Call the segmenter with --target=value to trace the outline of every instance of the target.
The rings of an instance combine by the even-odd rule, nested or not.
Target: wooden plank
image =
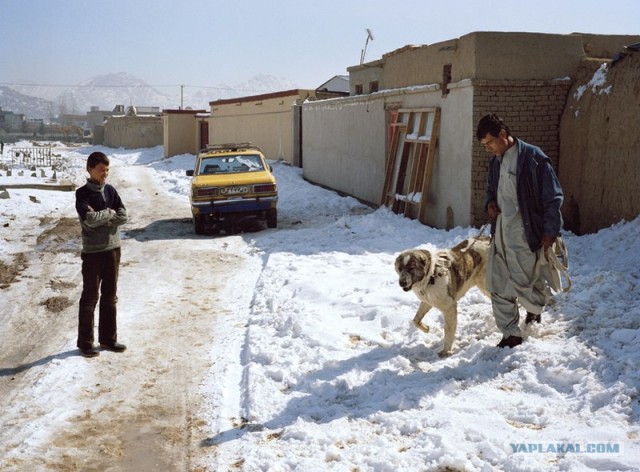
[[[402,109],[403,108],[398,109],[398,112],[403,113],[420,113],[425,112],[430,113],[434,113],[439,110],[441,110],[437,107],[422,107],[424,108],[420,108]]]
[[[392,184],[391,181],[393,177],[397,152],[398,139],[400,132],[400,127],[397,119],[402,116],[401,113],[397,112],[392,112],[391,133],[391,141],[388,154],[385,172],[385,177],[381,199],[381,205],[389,206],[389,190]]]
[[[435,112],[429,148],[427,155],[426,170],[424,175],[424,179],[421,191],[422,195],[418,214],[418,218],[421,223],[425,224],[424,212],[428,199],[428,195],[435,154],[440,125],[440,110],[438,107]]]
[[[422,192],[425,176],[425,171],[428,153],[430,146],[429,142],[423,142],[416,146],[415,153],[416,163],[413,179],[413,183],[409,189],[408,194]],[[419,209],[422,199],[422,194],[420,202],[411,201],[405,210],[405,216],[416,218],[414,215],[416,210],[416,205]]]
[[[400,149],[401,153],[401,157],[399,163],[397,163],[397,169],[398,169],[396,182],[393,188],[393,194],[392,196],[395,201],[395,194],[402,194],[403,189],[405,180],[408,162],[408,154],[410,150],[405,142]]]
[[[410,144],[412,151],[412,157],[411,155],[412,164],[410,174],[410,181],[407,190],[406,194],[407,196],[414,192],[418,188],[419,172],[419,168],[422,167],[420,160],[421,158],[421,152],[422,146],[418,144]],[[406,217],[411,215],[408,214],[412,211],[412,207],[415,203],[407,200],[404,213]]]

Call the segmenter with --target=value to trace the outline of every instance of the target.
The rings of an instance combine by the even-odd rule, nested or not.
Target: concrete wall
[[[608,63],[602,70],[602,61],[585,61],[578,74],[562,118],[559,174],[565,191],[565,204],[562,209],[566,228],[578,234],[595,232],[622,220],[630,220],[640,215],[640,102],[640,52],[631,54],[612,66]]]
[[[129,149],[152,147],[163,144],[163,127],[161,117],[157,116],[123,116],[109,118],[104,127],[104,145],[110,147],[116,148],[121,147]]]
[[[183,154],[197,154],[200,149],[198,136],[199,126],[199,120],[196,115],[205,111],[203,110],[165,110],[162,117],[163,131],[164,157],[168,157]]]
[[[439,86],[415,87],[377,93],[372,95],[303,104],[303,165],[305,179],[335,189],[376,205],[381,203],[387,158],[390,114],[394,110],[416,110],[432,107],[441,107],[442,113],[439,135],[427,204],[424,216],[426,223],[439,228],[470,225],[471,176],[472,120],[471,116],[473,93],[472,85],[468,82],[453,86],[450,94],[443,97]]]
[[[439,97],[440,93],[431,93],[430,102],[441,107],[441,123],[428,203],[424,217],[428,224],[435,227],[450,229],[457,226],[468,226],[472,224],[471,213],[472,187],[470,183],[473,170],[470,156],[474,143],[472,129],[472,120],[473,86],[468,80],[449,85],[450,93],[446,97]]]
[[[283,160],[293,164],[293,120],[292,107],[313,95],[313,91],[303,90],[294,90],[280,93],[267,94],[239,99],[220,100],[211,102],[211,117],[209,123],[209,144],[219,144],[233,142],[249,142],[260,147],[268,159],[277,160]]]
[[[370,203],[379,204],[382,193],[386,160],[385,149],[385,136],[386,130],[384,100],[382,96],[373,96],[366,99],[356,97],[310,102],[302,105],[302,159],[305,178],[311,181],[348,194]]]

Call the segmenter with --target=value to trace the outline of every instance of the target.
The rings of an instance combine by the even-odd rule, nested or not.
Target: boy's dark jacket
[[[86,184],[76,190],[76,209],[79,217],[82,230],[82,253],[93,253],[107,251],[120,247],[120,237],[118,227],[126,223],[128,219],[126,210],[115,188],[108,184],[100,185],[88,180]]]
[[[516,143],[518,147],[517,168],[517,185],[518,205],[521,213],[526,236],[529,247],[534,253],[542,246],[542,235],[559,236],[563,224],[560,210],[563,200],[563,192],[549,159],[540,148],[529,144],[516,138]],[[493,156],[489,164],[488,182],[484,205],[485,211],[490,201],[497,201],[497,193],[501,161],[498,156]],[[495,221],[492,221],[491,233],[495,234]]]

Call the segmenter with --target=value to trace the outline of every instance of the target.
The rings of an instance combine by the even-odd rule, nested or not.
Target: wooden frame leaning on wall
[[[393,111],[391,116],[390,143],[385,172],[385,178],[381,204],[391,208],[394,212],[424,223],[425,217],[424,213],[427,204],[432,171],[440,124],[440,108],[401,109]]]

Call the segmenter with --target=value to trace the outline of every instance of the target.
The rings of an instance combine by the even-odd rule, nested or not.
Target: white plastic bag
[[[551,290],[555,293],[564,292],[568,292],[573,284],[568,273],[569,262],[568,251],[562,237],[557,237],[553,245],[543,253],[541,264],[541,268],[544,278],[548,283]]]

